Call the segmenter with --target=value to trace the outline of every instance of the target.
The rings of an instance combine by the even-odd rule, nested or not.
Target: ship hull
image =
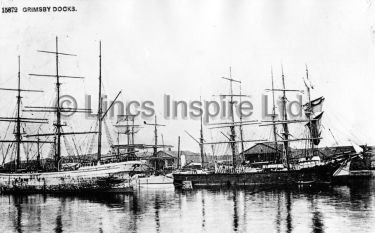
[[[89,167],[85,167],[72,171],[49,172],[31,173],[0,173],[0,192],[7,193],[72,193],[95,192],[130,192],[133,190],[130,173],[134,170],[134,162],[123,162],[121,163],[106,164]]]
[[[190,181],[193,188],[194,187],[237,187],[257,187],[261,186],[268,187],[278,187],[294,185],[309,185],[316,184],[325,185],[331,183],[333,174],[341,165],[338,163],[331,163],[325,165],[288,171],[279,171],[232,173],[223,173],[201,174],[173,174],[174,178],[174,184],[176,188],[183,187],[185,181]]]
[[[173,178],[169,176],[165,176],[161,175],[158,176],[152,175],[153,176],[143,177],[138,178],[137,182],[139,186],[156,185],[169,185],[173,184]]]

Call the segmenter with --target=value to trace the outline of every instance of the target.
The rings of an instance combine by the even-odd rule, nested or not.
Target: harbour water
[[[139,188],[134,194],[108,194],[83,196],[39,195],[0,195],[0,232],[374,232],[375,226],[375,180],[356,182],[349,186],[335,186],[323,189],[314,189],[308,188],[260,191],[255,193],[251,190],[241,189],[178,191],[172,186]]]

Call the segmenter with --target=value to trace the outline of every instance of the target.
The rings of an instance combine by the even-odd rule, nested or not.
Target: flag
[[[325,99],[324,97],[320,97],[307,103],[303,105],[306,116],[309,116],[309,114],[314,114],[314,113],[318,114],[318,113],[322,112],[322,106]]]

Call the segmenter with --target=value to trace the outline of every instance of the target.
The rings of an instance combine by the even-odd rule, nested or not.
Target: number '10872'
[[[18,9],[17,7],[2,7],[2,13],[17,13]]]

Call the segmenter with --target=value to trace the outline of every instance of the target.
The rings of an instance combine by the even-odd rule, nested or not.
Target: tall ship
[[[5,158],[3,158],[3,163],[0,167],[0,192],[23,193],[50,193],[89,192],[125,192],[132,191],[131,178],[130,173],[140,165],[141,161],[128,161],[120,160],[104,163],[102,157],[102,123],[110,107],[105,111],[103,111],[102,102],[101,41],[99,45],[99,86],[97,119],[98,131],[76,132],[67,132],[62,128],[68,125],[61,120],[64,113],[88,113],[92,109],[72,109],[62,106],[61,101],[61,79],[79,79],[84,77],[62,75],[60,72],[59,59],[62,56],[75,56],[77,55],[61,52],[58,50],[58,39],[56,36],[56,47],[55,51],[48,51],[40,50],[39,52],[51,55],[55,57],[56,67],[56,74],[30,74],[30,76],[37,77],[55,78],[56,82],[56,98],[53,107],[31,106],[26,106],[22,109],[23,105],[21,104],[22,98],[21,93],[28,92],[43,92],[39,90],[29,90],[21,88],[21,78],[20,57],[18,61],[18,88],[0,88],[0,91],[15,91],[17,94],[17,104],[15,117],[1,117],[0,121],[7,122],[14,125],[14,139],[5,139],[0,141],[3,145],[7,144],[7,151],[14,149],[14,159],[4,165]],[[67,163],[62,155],[62,142],[66,136],[75,135],[93,134],[97,135],[97,148],[96,159]],[[49,123],[47,118],[24,117],[20,112],[34,112],[53,113],[56,117],[52,127],[54,132],[40,133],[25,132],[25,128],[22,127],[28,124],[33,124],[40,125]],[[24,144],[30,145],[31,144],[36,145],[36,160],[21,161],[21,149]],[[41,159],[41,148],[44,144],[48,144],[52,145],[52,158]],[[10,153],[5,153],[3,157]]]
[[[136,171],[132,172],[134,184],[138,186],[148,185],[173,184],[173,178],[171,173],[174,168],[168,162],[171,158],[169,157],[159,156],[159,152],[163,152],[167,149],[170,150],[173,146],[164,144],[164,139],[163,134],[161,134],[162,144],[158,143],[158,128],[166,125],[158,123],[156,114],[154,117],[154,122],[143,121],[143,125],[147,127],[153,128],[154,144],[150,144],[134,143],[134,135],[142,126],[135,124],[134,125],[135,115],[127,114],[125,115],[120,115],[117,123],[115,126],[117,129],[117,144],[114,144],[110,147],[116,156],[127,154],[129,158],[137,159],[142,161],[142,164],[138,167]],[[127,143],[123,144],[120,139],[120,134],[125,134],[127,137]],[[153,149],[150,155],[148,149]]]
[[[203,169],[191,170],[183,170],[178,171],[173,174],[175,187],[180,188],[205,187],[230,187],[242,186],[265,187],[279,187],[293,185],[330,184],[333,180],[333,176],[348,163],[351,158],[361,156],[362,151],[350,154],[341,154],[333,156],[329,158],[320,158],[317,147],[321,140],[320,121],[322,117],[321,104],[324,99],[323,96],[317,99],[311,100],[310,93],[311,85],[309,81],[307,66],[306,68],[306,77],[304,80],[307,92],[308,102],[302,106],[305,117],[302,119],[289,119],[287,109],[287,92],[297,92],[304,93],[304,91],[298,90],[286,89],[283,68],[281,77],[282,81],[282,88],[277,90],[274,86],[273,73],[271,70],[272,84],[272,88],[266,90],[272,92],[272,101],[273,105],[271,119],[260,122],[256,121],[243,121],[241,113],[239,117],[239,121],[235,121],[234,112],[234,98],[239,97],[240,99],[247,96],[233,93],[233,84],[236,83],[241,85],[241,81],[233,79],[230,70],[229,77],[222,77],[230,82],[230,93],[227,95],[220,95],[229,97],[231,115],[230,122],[224,122],[213,124],[213,128],[229,128],[229,135],[222,133],[228,141],[212,142],[206,142],[203,138],[203,127],[201,121],[201,137],[199,142]],[[257,163],[249,164],[245,162],[244,149],[244,142],[259,143],[266,143],[273,146],[278,153],[271,163]],[[204,159],[203,145],[222,144],[230,145],[232,159],[229,164],[216,161],[214,169],[207,168]],[[270,141],[266,139],[246,140],[243,137],[243,125],[257,125],[260,127],[272,127],[273,140]],[[308,145],[304,158],[297,159],[291,159],[291,148],[290,143],[299,141],[304,142]],[[308,132],[306,137],[299,138],[295,137],[290,133],[289,124],[302,124],[303,128]],[[281,92],[281,116],[279,120],[276,115],[275,96],[275,92]],[[238,153],[237,144],[241,144],[241,152]],[[239,140],[236,134],[239,130]],[[278,126],[282,127],[278,132]],[[236,127],[239,128],[236,132]]]

